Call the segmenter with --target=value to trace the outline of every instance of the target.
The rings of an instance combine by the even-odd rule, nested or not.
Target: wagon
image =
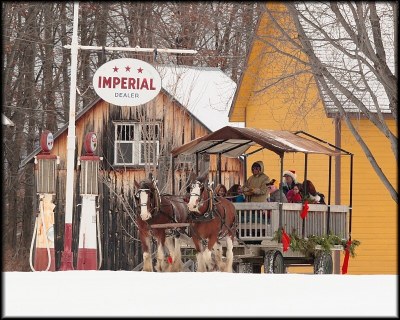
[[[351,237],[352,208],[353,154],[341,148],[303,131],[296,132],[226,126],[220,129],[172,150],[172,165],[179,155],[196,155],[196,173],[199,173],[199,157],[204,154],[217,154],[217,183],[221,182],[221,156],[232,157],[240,157],[244,162],[244,167],[246,172],[247,160],[248,156],[265,149],[275,153],[279,156],[280,166],[280,193],[282,194],[282,182],[285,154],[295,152],[304,154],[304,180],[307,180],[308,166],[308,157],[317,154],[326,155],[329,159],[327,168],[328,192],[325,199],[326,204],[309,204],[308,214],[304,220],[300,215],[304,205],[300,203],[265,202],[261,203],[252,202],[234,203],[237,215],[237,238],[234,244],[234,271],[239,272],[257,272],[263,268],[265,273],[287,273],[287,266],[303,265],[314,266],[314,273],[323,274],[339,273],[340,251],[344,249],[342,244],[335,245],[328,251],[319,246],[315,246],[316,253],[312,255],[307,255],[297,250],[283,250],[283,246],[277,234],[283,227],[297,237],[305,240],[313,236],[325,237],[332,235],[345,241]],[[332,182],[332,157],[341,157],[349,155],[349,205],[331,204]],[[174,176],[171,184],[175,185]]]

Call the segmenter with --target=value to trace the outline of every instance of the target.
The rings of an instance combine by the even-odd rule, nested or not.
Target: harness
[[[219,232],[218,237],[218,241],[225,237],[229,229],[232,232],[231,228],[225,223],[226,211],[225,213],[226,208],[222,206],[224,213],[223,217],[217,208],[217,204],[220,203],[217,196],[214,195],[212,189],[207,188],[208,197],[202,198],[198,205],[204,204],[205,202],[209,202],[206,210],[203,214],[199,215],[193,212],[189,212],[188,219],[189,217],[189,221],[193,223],[206,222],[210,221],[217,217],[218,217],[221,223]],[[190,193],[191,196],[196,196],[201,197],[204,192],[204,183],[198,182],[200,187],[203,191],[199,195],[194,193]],[[203,245],[206,245],[207,241],[206,239],[202,239]],[[227,227],[226,228],[224,233],[222,233],[223,226]],[[193,228],[191,228],[191,231],[194,232]]]
[[[151,226],[155,219],[161,214],[168,218],[172,223],[178,223],[176,213],[177,209],[174,205],[174,201],[167,199],[168,204],[162,204],[161,200],[161,196],[157,187],[153,180],[154,189],[148,188],[140,188],[137,193],[144,192],[148,192],[149,198],[153,193],[154,197],[152,203],[151,202],[149,213],[150,211],[151,216],[148,220],[144,220],[147,226],[147,228],[151,235],[153,235],[153,229]],[[176,237],[180,236],[181,231],[174,229],[165,229],[167,236],[172,235]],[[172,215],[161,209],[164,207],[171,207]],[[139,206],[140,207],[144,206],[147,207],[148,203],[140,203]],[[189,234],[184,230],[181,232],[187,235]]]

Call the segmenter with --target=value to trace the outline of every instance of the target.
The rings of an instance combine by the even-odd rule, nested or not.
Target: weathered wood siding
[[[93,131],[97,134],[98,144],[96,154],[103,158],[100,162],[98,206],[99,207],[102,259],[101,269],[120,270],[131,270],[142,261],[142,253],[133,210],[134,180],[138,182],[146,177],[149,171],[153,171],[153,175],[160,181],[160,190],[170,194],[172,189],[170,150],[210,132],[183,108],[162,92],[152,101],[141,107],[119,107],[100,100],[83,114],[76,122],[76,135],[75,168],[79,157],[84,155],[84,139],[86,134]],[[154,171],[152,167],[114,165],[114,121],[144,121],[150,119],[162,123],[160,150],[159,167]],[[65,215],[67,140],[67,130],[56,138],[51,153],[60,156],[57,174],[57,189],[55,215],[55,234],[56,269],[60,268],[63,243]],[[74,183],[73,244],[74,260],[76,265],[79,236],[80,210],[81,197],[79,193],[79,182],[80,168],[76,167]],[[194,157],[183,163],[175,162],[175,194],[182,194],[185,190],[184,186],[195,165]],[[223,180],[229,189],[230,184],[241,182],[243,174],[241,164],[238,159],[224,159],[223,164]],[[215,179],[216,163],[213,155],[210,160],[200,164],[203,168],[209,165],[210,171],[210,179]]]

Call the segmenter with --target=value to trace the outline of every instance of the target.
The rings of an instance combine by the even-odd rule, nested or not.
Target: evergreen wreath
[[[318,250],[315,246],[320,246],[323,251],[330,253],[331,248],[332,248],[336,245],[341,245],[345,251],[347,244],[347,240],[339,237],[331,233],[323,236],[311,235],[306,239],[300,238],[296,233],[294,228],[290,234],[290,249],[293,251],[298,251],[305,255],[305,257],[310,257],[315,258]],[[355,248],[361,244],[361,242],[355,239],[351,239],[351,244],[349,248],[349,252],[352,258],[356,256],[355,252]],[[282,228],[279,228],[274,234],[273,240],[280,242],[282,242]]]

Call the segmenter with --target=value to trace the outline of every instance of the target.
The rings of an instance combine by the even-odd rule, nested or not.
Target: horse
[[[146,179],[137,183],[135,180],[135,185],[137,190],[135,197],[136,204],[135,209],[137,216],[137,221],[143,254],[143,266],[142,271],[153,271],[153,265],[150,250],[151,235],[157,240],[157,256],[156,271],[161,272],[167,271],[172,272],[182,271],[183,265],[181,256],[179,234],[185,229],[182,226],[174,229],[167,228],[152,228],[154,224],[182,223],[186,222],[188,214],[187,206],[182,197],[170,195],[161,195],[154,180]]]
[[[190,212],[188,220],[190,227],[191,236],[196,250],[197,265],[197,271],[201,272],[217,270],[217,271],[232,272],[233,256],[233,243],[236,232],[236,210],[232,202],[222,197],[214,196],[212,189],[208,185],[206,176],[197,178],[190,188],[190,197],[187,205]],[[225,239],[227,247],[225,261],[223,261],[221,239]],[[214,253],[215,264],[213,261],[212,253]]]

